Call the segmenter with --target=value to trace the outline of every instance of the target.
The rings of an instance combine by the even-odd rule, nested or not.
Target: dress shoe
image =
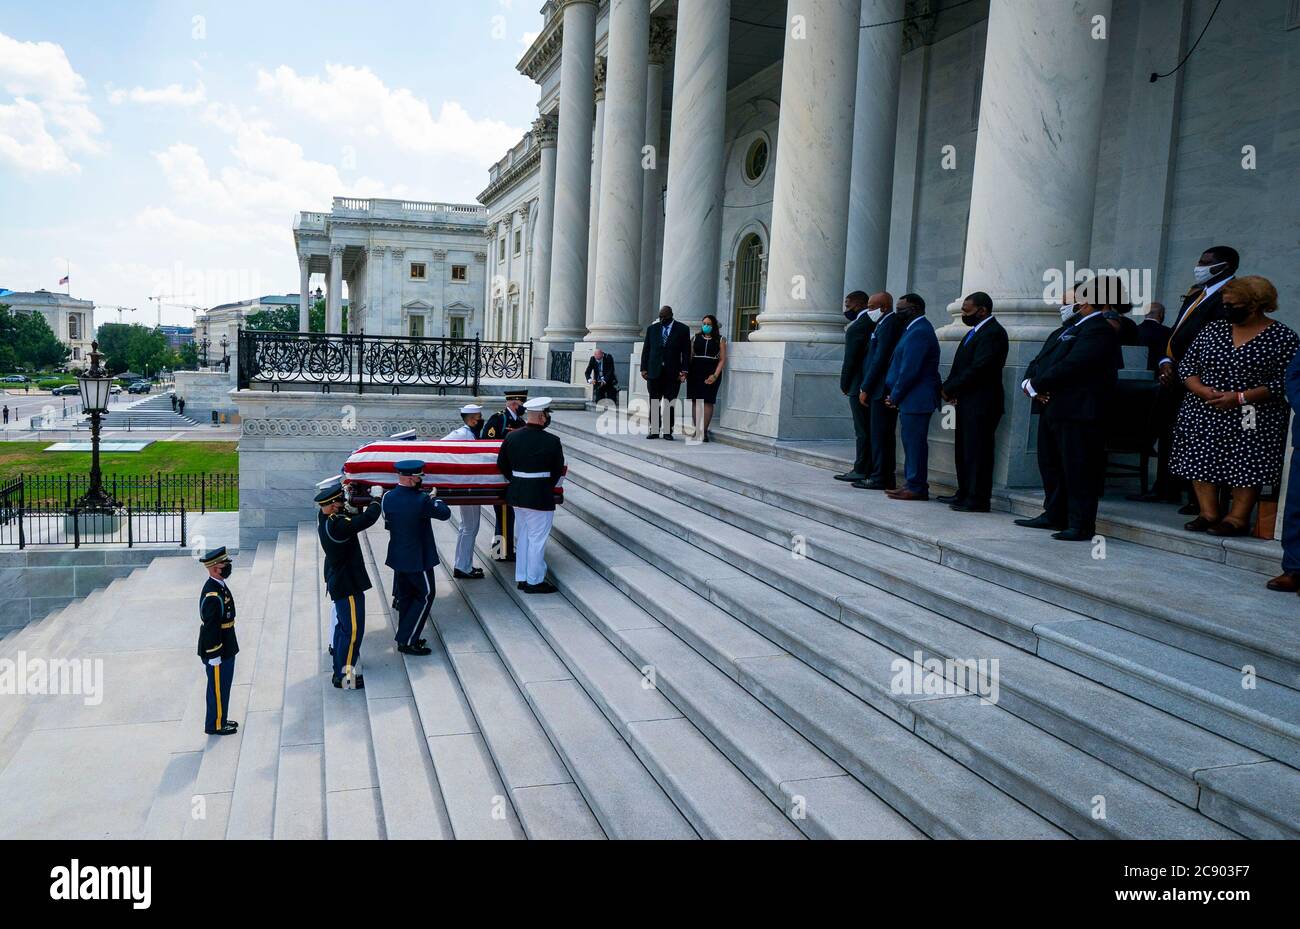
[[[1269,590],[1287,593],[1296,593],[1300,592],[1300,572],[1285,572],[1268,581],[1266,585]]]
[[[397,651],[402,654],[418,656],[427,656],[431,654],[432,650],[428,646],[416,644],[417,645],[399,645]]]
[[[951,495],[942,495],[935,498],[937,502],[947,505],[959,504],[964,502],[962,497],[956,493]]]
[[[1049,519],[1045,513],[1037,517],[1017,519],[1013,521],[1016,525],[1027,528],[1035,529],[1059,531],[1064,531],[1067,527],[1054,523]]]
[[[905,488],[899,490],[886,492],[891,499],[906,502],[917,501],[928,501],[929,497],[928,493],[917,493]]]
[[[1230,522],[1225,519],[1211,526],[1206,530],[1208,534],[1218,537],[1242,537],[1248,535],[1250,531],[1249,525],[1241,525]]]
[[[662,435],[662,439],[668,441],[675,441],[674,437],[671,433]]]
[[[1198,515],[1196,518],[1184,524],[1184,530],[1191,532],[1206,532],[1214,523]]]
[[[646,436],[647,440],[657,440],[661,438],[661,435],[658,433],[653,433]]]
[[[226,725],[230,726],[236,729],[238,729],[240,725],[238,721],[232,720],[227,720]]]
[[[1094,535],[1093,533],[1085,533],[1079,530],[1073,529],[1067,529],[1053,533],[1051,537],[1056,540],[1074,542],[1086,542],[1091,541]]]
[[[530,594],[552,594],[558,592],[558,588],[549,582],[545,581],[535,585],[527,585],[523,588],[525,593]]]
[[[356,674],[353,679],[353,685],[350,689],[357,690],[365,690],[364,675]],[[349,689],[344,686],[345,682],[344,676],[340,675],[333,675],[332,682],[335,689]]]
[[[1195,503],[1189,503],[1180,507],[1178,511],[1177,511],[1179,515],[1196,515],[1200,513],[1199,505]]]
[[[209,735],[224,736],[232,735],[237,733],[237,727],[226,723],[222,728],[215,730],[205,729],[205,733]]]
[[[486,576],[482,568],[475,567],[469,572],[464,572],[458,569],[454,569],[453,576],[457,579],[481,579]]]
[[[987,513],[991,512],[991,507],[987,504],[954,503],[950,505],[950,509],[958,512],[979,513]]]
[[[841,474],[834,475],[835,480],[847,482],[851,483],[865,481],[867,476],[853,471],[849,471]]]
[[[864,481],[855,481],[850,485],[858,489],[878,491],[882,490],[893,489],[888,487],[882,482],[866,480]]]
[[[334,649],[332,645],[328,647],[328,653],[330,657],[334,657]]]

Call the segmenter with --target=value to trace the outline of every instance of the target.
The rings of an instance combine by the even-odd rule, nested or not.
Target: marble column
[[[860,290],[870,293],[885,289],[888,261],[903,29],[904,0],[861,0],[861,24],[888,23],[892,25],[860,29],[857,72],[846,263],[843,293]]]
[[[585,326],[589,329],[592,323],[595,294],[595,277],[599,244],[599,231],[601,188],[604,146],[605,94],[607,71],[607,58],[599,57],[595,60],[594,79],[595,110],[592,153],[591,182],[588,236]]]
[[[668,19],[656,18],[651,20],[646,90],[646,120],[645,145],[653,149],[653,166],[645,170],[643,182],[640,284],[638,306],[638,327],[647,325],[657,312],[656,272],[659,264],[658,236],[663,205],[661,201],[663,173],[660,166],[664,154],[662,126],[664,66],[673,42],[673,24]]]
[[[1046,275],[1053,270],[1065,271],[1067,260],[1082,268],[1088,267],[1100,133],[1103,125],[1103,101],[1108,41],[1092,38],[1094,16],[1103,16],[1110,24],[1111,0],[1080,4],[1070,0],[992,0],[988,22],[984,72],[961,292],[949,308],[956,316],[964,294],[978,290],[991,294],[995,310],[1012,339],[1041,340],[1058,325],[1059,295],[1046,295]],[[958,320],[941,331],[941,338],[958,339],[965,331]]]
[[[332,245],[330,249],[330,268],[328,280],[328,292],[326,316],[326,332],[336,334],[341,332],[343,286],[342,281],[342,262],[344,251],[344,247],[340,245]]]
[[[383,320],[375,334],[392,335],[409,335],[409,328],[404,327],[403,313],[404,283],[407,277],[407,269],[405,265],[405,248],[393,248],[392,252],[391,279],[392,283],[390,291],[389,305],[385,308]],[[433,268],[429,268],[426,272],[427,275]]]
[[[563,29],[559,121],[556,156],[556,188],[552,244],[550,298],[545,336],[548,341],[572,343],[585,335],[586,260],[590,199],[594,46],[596,7],[594,0],[562,0]]]
[[[550,271],[556,177],[556,146],[558,119],[554,116],[543,115],[533,123],[534,136],[541,150],[539,173],[540,187],[536,233],[530,265],[534,278],[534,302],[529,337],[534,340],[542,339],[547,321],[550,295]]]
[[[673,147],[668,172],[660,303],[672,306],[683,320],[696,318],[716,309],[724,177],[724,141],[728,68],[730,3],[725,0],[678,0],[670,137]]]
[[[600,214],[602,243],[597,256],[596,295],[589,340],[632,340],[639,334],[642,198],[645,171],[642,166],[646,121],[646,80],[649,46],[649,4],[644,0],[611,0],[608,47],[610,64],[608,76]]]
[[[310,255],[299,254],[300,271],[299,332],[308,332],[310,328]]]

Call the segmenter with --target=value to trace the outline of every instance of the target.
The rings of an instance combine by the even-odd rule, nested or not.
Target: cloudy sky
[[[541,24],[541,0],[380,0],[372,3],[284,0],[114,0],[0,0],[0,289],[55,289],[71,261],[71,293],[99,304],[139,307],[125,318],[154,323],[154,295],[203,306],[265,293],[296,293],[299,283],[291,229],[296,211],[328,210],[333,195],[471,202],[486,185],[487,168],[517,142],[536,114],[537,88],[514,67]],[[190,310],[165,306],[164,323],[189,324]],[[100,312],[98,322],[116,320],[116,312]]]

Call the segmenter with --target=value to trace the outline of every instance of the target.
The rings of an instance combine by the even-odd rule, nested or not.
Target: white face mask
[[[884,314],[882,309],[871,309],[867,311],[867,315],[873,323],[878,323]]]
[[[1063,324],[1069,321],[1075,314],[1075,306],[1071,305],[1066,306],[1061,306],[1059,312]]]
[[[1203,286],[1226,266],[1226,262],[1220,262],[1210,266],[1205,266],[1197,265],[1194,269],[1194,278],[1196,283]]]

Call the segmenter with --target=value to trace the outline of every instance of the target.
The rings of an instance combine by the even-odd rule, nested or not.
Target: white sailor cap
[[[410,429],[390,436],[390,440],[397,441],[416,441],[418,436],[416,430]]]
[[[319,482],[315,485],[318,490],[324,490],[336,486],[341,486],[343,479],[343,475],[336,475]]]
[[[480,405],[470,404],[460,408],[460,414],[463,416],[482,413],[483,408]]]
[[[532,412],[543,412],[549,409],[553,402],[552,398],[548,397],[539,397],[527,401],[524,405],[525,410]]]

